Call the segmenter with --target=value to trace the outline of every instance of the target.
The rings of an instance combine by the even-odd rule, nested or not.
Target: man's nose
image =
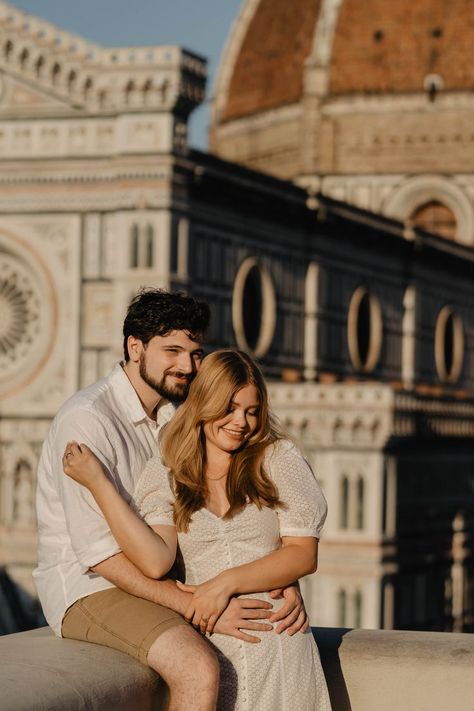
[[[191,354],[185,353],[181,353],[178,360],[177,365],[177,369],[181,372],[185,374],[191,374],[194,370],[194,362]]]

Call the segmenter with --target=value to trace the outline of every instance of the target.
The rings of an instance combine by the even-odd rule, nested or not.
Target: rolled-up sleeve
[[[111,532],[106,520],[88,489],[79,484],[63,473],[62,458],[67,442],[72,440],[87,444],[104,465],[112,481],[115,479],[111,473],[114,469],[114,449],[109,437],[106,419],[100,418],[94,411],[77,409],[68,413],[58,422],[54,440],[55,445],[51,455],[51,470],[64,511],[65,519],[73,550],[85,574],[91,568],[121,551]]]
[[[174,525],[173,516],[173,509],[174,495],[170,483],[170,476],[168,468],[165,466],[159,456],[155,456],[149,460],[138,481],[133,497],[135,506],[148,525]]]
[[[325,498],[311,468],[299,450],[289,440],[282,440],[273,445],[266,462],[267,471],[277,486],[280,499],[283,503],[282,507],[278,509],[281,536],[306,536],[319,538],[327,513],[327,506]]]

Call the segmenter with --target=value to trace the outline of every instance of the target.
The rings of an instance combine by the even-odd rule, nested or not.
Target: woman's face
[[[203,428],[206,439],[206,448],[216,448],[221,451],[231,453],[238,449],[246,442],[258,426],[258,416],[259,402],[257,388],[253,385],[248,385],[238,390],[230,404],[228,413],[221,419],[206,423]]]

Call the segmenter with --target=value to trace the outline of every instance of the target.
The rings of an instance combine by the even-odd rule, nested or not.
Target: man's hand
[[[269,622],[273,622],[282,621],[275,629],[276,633],[279,634],[286,630],[290,637],[297,632],[305,632],[309,627],[309,619],[306,613],[302,596],[298,584],[294,584],[285,588],[275,590],[270,592],[270,596],[274,599],[279,599],[284,598],[285,602],[278,611],[272,614],[269,618]]]
[[[264,620],[270,618],[272,604],[261,600],[249,598],[232,598],[226,608],[217,621],[214,627],[214,632],[229,635],[250,643],[260,643],[260,638],[253,635],[246,634],[243,630],[249,630],[265,632],[271,632],[273,628],[272,624],[256,622],[259,620]]]

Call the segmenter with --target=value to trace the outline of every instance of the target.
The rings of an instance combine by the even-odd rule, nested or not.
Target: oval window
[[[460,317],[455,313],[451,307],[445,306],[439,313],[436,324],[435,337],[435,361],[437,373],[441,381],[449,383],[454,383],[459,379],[462,369],[464,354],[464,337],[462,321]]]
[[[348,344],[351,361],[355,369],[364,372],[372,372],[377,364],[380,356],[383,332],[382,315],[379,299],[364,287],[359,287],[352,295],[349,307],[348,320]]]
[[[237,343],[239,347],[257,357],[261,357],[268,351],[274,334],[276,319],[276,302],[274,286],[269,271],[255,258],[248,258],[242,263],[235,278],[232,301],[232,314],[233,326]]]

